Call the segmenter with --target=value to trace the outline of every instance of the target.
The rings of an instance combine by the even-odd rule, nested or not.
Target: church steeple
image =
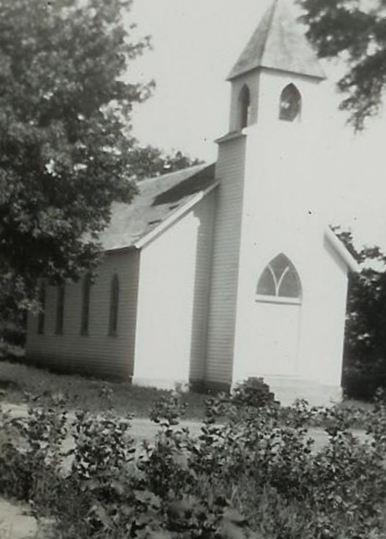
[[[288,4],[291,0],[272,0],[272,4],[265,14],[232,70],[228,78],[232,86],[230,117],[230,132],[239,131],[254,124],[279,120],[296,124],[300,122],[312,122],[315,115],[315,103],[319,98],[316,89],[326,77],[313,48],[307,40],[303,28],[296,15],[291,10]]]
[[[304,35],[299,29],[299,23],[288,7],[288,0],[273,0],[272,4],[263,17],[261,21],[229,75],[228,80],[232,80],[251,71],[261,68],[265,68],[303,75],[321,79],[326,77],[317,59],[316,55]]]

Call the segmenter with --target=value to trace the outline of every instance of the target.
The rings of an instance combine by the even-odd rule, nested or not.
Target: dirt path
[[[139,442],[146,440],[152,440],[155,436],[159,429],[159,426],[146,418],[134,418],[131,422],[132,426],[130,431],[133,438]],[[10,413],[14,417],[26,417],[29,408],[25,405],[18,405],[2,402],[1,406],[4,411]],[[201,427],[201,422],[190,420],[182,420],[179,426],[189,428],[191,435],[198,435]],[[69,413],[68,416],[71,422],[75,417],[74,413]]]
[[[0,539],[29,539],[35,538],[38,530],[37,522],[32,516],[28,514],[28,506],[17,504],[13,504],[0,498]]]
[[[140,443],[145,440],[150,441],[154,438],[160,427],[146,418],[134,418],[131,422],[132,426],[130,431],[135,440],[136,440]],[[315,445],[314,450],[317,451],[321,449],[328,441],[328,434],[321,428],[310,428],[308,432],[309,436],[315,440]],[[24,405],[16,405],[3,402],[1,404],[4,411],[10,412],[14,417],[27,415],[28,406]],[[182,420],[180,423],[180,427],[188,428],[190,432],[194,437],[199,435],[202,424],[201,422],[192,420]],[[362,440],[366,438],[364,430],[356,429],[351,430],[355,436]],[[69,416],[70,421],[75,418],[74,414],[70,413]]]

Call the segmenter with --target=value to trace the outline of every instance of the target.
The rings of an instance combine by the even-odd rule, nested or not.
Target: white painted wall
[[[257,122],[259,99],[259,78],[256,73],[256,71],[252,71],[232,81],[229,129],[231,133],[240,129],[240,112],[241,108],[240,103],[240,94],[244,84],[248,87],[250,94],[249,124],[253,124]]]
[[[178,384],[185,385],[190,381],[201,380],[203,376],[206,344],[207,318],[211,263],[213,220],[215,208],[215,193],[211,192],[186,215],[153,241],[143,248],[141,256],[141,267],[139,287],[137,332],[134,375],[133,382],[142,385],[172,388]]]
[[[309,385],[321,385],[329,388],[325,394],[327,401],[331,395],[338,396],[341,379],[347,284],[346,268],[342,267],[335,253],[324,243],[323,230],[313,234],[306,226],[306,233],[291,235],[290,230],[273,233],[272,228],[266,239],[255,233],[255,242],[251,235],[248,242],[244,237],[240,266],[233,382],[241,381],[251,376],[261,376],[267,379],[283,400],[281,385],[285,384],[288,395],[286,402],[296,397],[304,397],[306,387],[308,397],[314,399]],[[303,295],[301,305],[260,303],[256,294],[257,282],[267,263],[281,252],[285,253],[296,266],[302,283]],[[274,337],[281,340],[275,346]],[[287,391],[292,384],[292,392]]]
[[[27,339],[27,359],[44,366],[66,371],[79,371],[91,376],[101,376],[130,381],[133,372],[139,257],[139,252],[122,252],[106,255],[98,270],[97,278],[91,290],[89,336],[80,335],[82,300],[81,283],[66,285],[63,335],[55,335],[56,301],[56,290],[53,286],[47,288],[45,327],[43,336],[37,333],[37,317],[29,316]],[[118,318],[118,330],[116,336],[109,336],[110,291],[111,279],[115,273],[119,276],[120,292]]]
[[[328,179],[319,176],[319,166],[326,157],[323,142],[325,134],[323,106],[319,106],[324,92],[311,79],[268,72],[261,73],[259,87],[261,92],[257,124],[246,129],[247,142],[238,285],[233,382],[242,380],[249,376],[265,376],[287,400],[293,397],[316,394],[320,390],[309,390],[312,385],[332,389],[329,394],[336,395],[340,386],[347,284],[347,268],[343,266],[333,250],[326,245],[324,235],[328,205]],[[259,277],[267,264],[281,252],[287,255],[297,268],[303,286],[303,300],[296,319],[294,308],[292,314],[279,311],[275,322],[274,307],[256,303],[255,293]],[[290,82],[296,83],[303,96],[302,119],[293,123],[278,121],[280,92]],[[298,350],[296,361],[289,359],[293,365],[281,365],[282,373],[272,365],[273,360],[272,343],[265,342],[258,324],[267,325],[269,318],[275,326],[271,328],[271,338],[279,333],[278,327],[282,326],[283,338],[290,357],[295,346]],[[269,340],[267,329],[264,337]]]
[[[205,379],[210,385],[229,386],[232,381],[236,311],[240,243],[243,197],[243,192],[246,139],[242,134],[234,138],[221,142],[219,148],[219,157],[216,169],[216,176],[221,182],[217,192],[218,196],[214,237],[212,277],[208,330],[208,336],[207,357]]]

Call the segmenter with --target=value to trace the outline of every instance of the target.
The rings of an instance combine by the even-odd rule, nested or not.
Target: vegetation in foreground
[[[374,409],[368,412],[367,429],[368,439],[360,441],[350,431],[351,411],[347,409],[312,410],[302,401],[289,408],[280,407],[262,381],[254,380],[244,384],[231,396],[222,395],[207,401],[205,418],[199,437],[192,437],[187,429],[180,428],[178,422],[186,407],[178,395],[169,394],[156,403],[150,418],[160,426],[154,443],[138,447],[130,435],[130,418],[117,417],[112,412],[96,417],[80,410],[70,426],[64,402],[53,399],[50,406],[30,409],[28,417],[16,419],[1,413],[0,468],[0,494],[31,502],[36,516],[51,518],[53,522],[52,537],[66,539],[105,538],[151,538],[360,539],[381,539],[385,532],[385,507],[386,477],[384,456],[386,447],[386,403],[379,399]],[[306,432],[311,416],[322,421],[329,438],[326,447],[316,452]],[[63,452],[63,442],[73,437],[73,449]]]

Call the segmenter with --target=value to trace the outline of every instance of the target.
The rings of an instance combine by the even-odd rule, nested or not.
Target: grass
[[[155,402],[168,392],[153,388],[143,388],[125,383],[103,381],[78,375],[56,374],[41,368],[2,360],[0,364],[0,397],[13,404],[25,404],[31,399],[43,402],[52,395],[64,395],[67,401],[67,406],[70,410],[81,409],[87,410],[93,413],[101,413],[112,407],[117,414],[122,415],[131,414],[139,418],[148,418],[150,410]],[[189,392],[184,395],[184,400],[188,404],[185,419],[201,421],[204,416],[204,405],[207,395],[195,392]],[[341,406],[350,410],[367,412],[373,404],[350,400],[342,401]],[[359,421],[358,427],[364,427]]]
[[[143,388],[124,383],[117,383],[83,377],[78,375],[56,374],[43,369],[18,363],[11,363],[7,361],[0,361],[0,391],[8,403],[21,404],[37,397],[42,401],[49,398],[50,394],[65,396],[69,410],[84,409],[94,413],[100,413],[112,406],[115,412],[121,415],[132,414],[139,418],[148,417],[152,404],[168,392],[152,388]],[[188,405],[185,419],[201,420],[204,415],[204,402],[207,397],[198,393],[190,392],[183,396]]]

